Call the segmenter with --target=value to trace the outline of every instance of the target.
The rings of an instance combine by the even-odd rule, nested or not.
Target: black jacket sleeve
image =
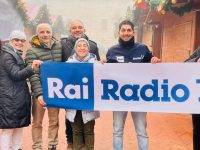
[[[21,69],[21,68],[15,59],[11,54],[5,53],[3,57],[3,63],[4,63],[3,65],[8,74],[15,80],[25,80],[34,74],[34,73],[33,69],[29,66],[24,67],[26,68]]]
[[[73,47],[71,43],[69,42],[68,42],[66,38],[62,38],[64,39],[61,39],[62,51],[62,62],[68,61],[66,60],[71,56],[73,49]]]
[[[145,53],[145,55],[143,61],[145,63],[150,63],[151,61],[152,56],[153,57],[152,53],[146,45],[144,45]]]
[[[99,50],[97,46],[94,48],[94,52],[93,52],[96,56],[98,61],[100,61],[100,59]]]
[[[31,90],[33,94],[34,98],[34,99],[41,95],[42,95],[42,87],[39,74],[39,69],[35,74],[30,77],[29,79],[31,86]],[[31,65],[33,61],[38,59],[34,52],[32,50],[28,50],[26,54],[26,60],[27,64]]]

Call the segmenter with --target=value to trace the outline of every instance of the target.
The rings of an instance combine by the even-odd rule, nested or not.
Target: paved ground
[[[181,114],[174,114],[148,113],[148,129],[150,140],[149,146],[150,146],[149,150],[192,150],[192,134],[191,119],[189,115]],[[95,142],[95,150],[112,150],[112,112],[101,112],[101,118],[97,120],[95,128],[96,137]],[[130,113],[128,116],[125,127],[124,142],[124,150],[136,150],[136,142],[135,133],[133,128],[133,124]],[[65,130],[64,123],[64,111],[61,111],[60,116],[59,144],[59,150],[66,150],[65,134],[64,131]],[[24,141],[23,146],[24,144],[23,150],[31,150],[31,128],[29,127],[25,129],[24,136]],[[46,113],[43,125],[44,129],[43,133],[44,142],[45,148],[47,144],[47,132],[48,122],[47,115]]]

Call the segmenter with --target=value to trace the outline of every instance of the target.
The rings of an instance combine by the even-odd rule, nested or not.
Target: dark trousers
[[[67,142],[68,144],[72,144],[73,142],[73,133],[71,124],[69,120],[67,118],[65,121],[66,128],[65,132],[66,134]]]
[[[193,150],[200,150],[200,114],[193,114],[192,116],[193,130]]]
[[[75,117],[74,122],[73,124],[72,122],[73,136],[73,149],[76,150],[81,150],[85,145],[85,149],[88,150],[94,150],[94,130],[95,120],[90,121],[85,124],[83,122],[82,115],[81,111],[78,110]]]

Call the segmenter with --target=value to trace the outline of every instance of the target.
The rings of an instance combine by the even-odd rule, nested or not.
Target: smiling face
[[[81,21],[77,20],[72,22],[71,21],[70,28],[70,32],[72,37],[79,38],[83,37],[84,33],[85,33],[85,29],[83,23]]]
[[[129,24],[125,24],[123,25],[122,25],[119,31],[119,37],[124,41],[128,41],[132,38],[134,37],[134,32],[132,28]]]
[[[45,24],[40,24],[39,26],[38,24],[37,30],[37,34],[40,41],[41,42],[47,45],[49,45],[51,43],[52,35],[52,30],[50,26],[51,25]]]
[[[85,58],[89,52],[89,48],[87,43],[84,41],[79,41],[76,46],[76,49],[75,49],[77,56],[81,59]]]
[[[25,44],[25,41],[27,41],[23,39],[19,39],[15,38],[16,39],[12,39],[11,42],[12,47],[16,50],[18,50],[22,51]]]

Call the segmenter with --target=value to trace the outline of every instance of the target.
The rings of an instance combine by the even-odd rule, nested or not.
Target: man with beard
[[[157,63],[161,61],[158,58],[153,56],[146,45],[139,43],[135,42],[134,39],[134,27],[133,23],[127,20],[123,20],[119,25],[119,29],[118,33],[119,37],[119,42],[118,44],[111,47],[108,51],[106,56],[108,64],[109,63],[147,63],[151,62],[152,63]],[[148,150],[148,138],[146,130],[147,125],[146,116],[147,112],[131,112],[132,118],[135,126],[135,130],[137,135],[138,146],[138,150]],[[113,112],[113,149],[116,150],[122,150],[123,148],[123,136],[124,126],[128,112],[124,111],[117,111]]]
[[[90,51],[89,52],[95,55],[97,60],[100,60],[99,51],[96,43],[88,38],[85,34],[85,28],[83,22],[80,20],[74,20],[72,21],[71,21],[69,29],[70,29],[70,36],[66,38],[62,38],[61,40],[62,48],[62,61],[67,61],[70,56],[74,53],[74,46],[76,41],[80,38],[84,38],[88,41],[90,49]],[[66,136],[68,145],[68,149],[72,149],[73,141],[73,134],[71,124],[70,124],[69,120],[66,119],[65,123],[66,125]]]

